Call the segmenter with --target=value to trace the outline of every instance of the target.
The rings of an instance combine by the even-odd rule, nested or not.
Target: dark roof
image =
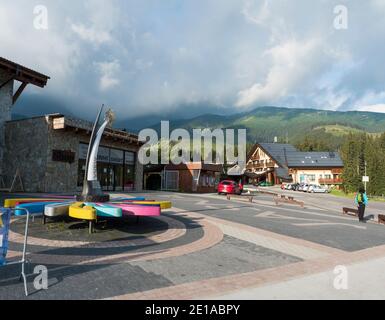
[[[344,166],[339,153],[335,152],[302,152],[298,151],[295,147],[289,144],[269,143],[259,143],[258,145],[282,167],[342,167]]]
[[[38,72],[11,61],[4,58],[0,57],[0,69],[10,73],[10,76],[14,79],[26,83],[30,83],[37,86],[42,87],[46,85],[48,80],[50,77]]]
[[[295,152],[298,152],[296,148],[293,146],[289,144],[271,143],[259,143],[259,146],[270,156],[281,166],[286,166],[287,158],[287,154]]]
[[[285,181],[292,181],[292,177],[291,177],[287,168],[281,168],[281,167],[276,169],[276,173],[279,178]]]
[[[337,152],[287,152],[288,164],[289,167],[315,167],[313,166],[320,167],[343,167],[343,162],[340,156]]]

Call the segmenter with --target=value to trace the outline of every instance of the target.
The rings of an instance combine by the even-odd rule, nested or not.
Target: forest
[[[327,151],[334,150],[339,152],[344,163],[344,169],[342,177],[344,181],[343,188],[345,192],[356,192],[359,187],[362,186],[362,178],[365,174],[365,166],[366,168],[366,175],[370,176],[370,181],[367,185],[367,193],[370,195],[381,196],[385,195],[385,133],[379,134],[357,133],[350,133],[347,135],[331,138],[331,135],[310,135],[295,144],[297,148],[303,151]]]

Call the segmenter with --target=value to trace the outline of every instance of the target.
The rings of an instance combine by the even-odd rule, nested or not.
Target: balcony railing
[[[267,162],[265,163],[249,164],[248,163],[247,168],[254,168],[258,169],[265,168],[271,168],[275,167],[275,163],[273,162]]]
[[[319,179],[319,184],[327,185],[331,185],[342,184],[343,182],[344,181],[340,178],[330,179],[321,178],[323,179]]]

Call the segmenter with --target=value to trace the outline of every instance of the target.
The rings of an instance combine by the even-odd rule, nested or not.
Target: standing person
[[[361,222],[365,222],[364,217],[365,209],[368,203],[368,198],[366,194],[365,189],[362,187],[360,187],[358,192],[355,198],[355,202],[358,207],[358,213],[359,221]]]

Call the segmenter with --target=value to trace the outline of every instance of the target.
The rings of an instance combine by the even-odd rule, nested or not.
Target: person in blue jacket
[[[358,192],[355,198],[355,202],[358,207],[358,213],[359,221],[361,222],[365,222],[364,217],[365,209],[368,203],[368,198],[366,194],[365,189],[362,187],[360,187]]]

